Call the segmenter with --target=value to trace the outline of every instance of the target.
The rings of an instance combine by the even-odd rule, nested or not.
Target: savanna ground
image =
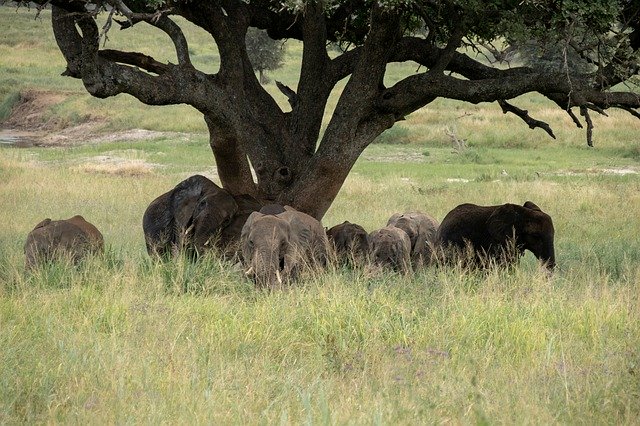
[[[640,407],[640,122],[621,112],[595,118],[595,149],[586,148],[584,135],[563,112],[536,96],[521,97],[514,103],[551,124],[559,138],[553,141],[540,130],[531,131],[514,116],[503,115],[497,105],[472,105],[438,100],[384,134],[360,159],[323,222],[326,227],[349,219],[370,231],[382,226],[392,213],[417,208],[440,219],[460,202],[491,204],[532,200],[552,216],[556,230],[557,272],[548,280],[529,253],[515,270],[480,274],[451,269],[427,269],[409,277],[330,267],[327,272],[307,277],[289,291],[259,292],[233,266],[212,256],[194,264],[178,260],[163,265],[151,262],[144,249],[141,219],[148,202],[191,174],[200,173],[216,178],[202,118],[187,107],[148,107],[127,96],[98,101],[85,93],[79,81],[59,76],[65,65],[54,43],[46,10],[37,20],[32,10],[0,7],[0,116],[5,135],[28,134],[27,147],[5,146],[0,153],[0,423],[340,423],[527,423],[638,424]],[[108,246],[106,256],[88,260],[77,269],[62,264],[25,274],[22,247],[27,234],[43,217],[66,218],[79,212],[101,229]],[[112,29],[108,42],[170,58],[167,39],[150,32],[134,39]],[[195,65],[214,71],[217,61],[205,35],[192,29],[187,32]],[[294,87],[300,45],[288,43],[287,63],[270,77]],[[466,147],[453,147],[445,129],[466,140]],[[403,70],[417,68],[408,64],[393,66],[389,78]],[[287,100],[269,85],[283,107]]]

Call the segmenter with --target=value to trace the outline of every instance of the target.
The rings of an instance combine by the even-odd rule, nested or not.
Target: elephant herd
[[[153,257],[170,258],[182,253],[193,258],[211,250],[229,259],[240,259],[246,274],[260,287],[276,287],[295,280],[305,268],[321,268],[333,261],[357,267],[371,264],[401,272],[408,273],[433,264],[459,263],[466,267],[481,267],[514,264],[526,249],[531,251],[550,272],[555,267],[554,230],[551,217],[529,200],[523,206],[512,204],[489,206],[462,204],[450,211],[440,223],[428,214],[417,212],[398,213],[391,216],[386,226],[368,233],[362,226],[346,221],[327,230],[314,218],[289,206],[262,203],[248,195],[233,195],[204,176],[194,174],[151,202],[143,216],[143,229],[148,254]],[[80,215],[64,220],[44,220],[29,233],[24,248],[27,270],[63,255],[75,262],[80,261],[86,254],[104,252],[104,239],[99,230]]]

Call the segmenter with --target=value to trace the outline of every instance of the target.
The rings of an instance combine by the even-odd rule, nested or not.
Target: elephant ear
[[[47,218],[45,219],[39,223],[34,227],[34,230],[40,228],[44,227],[50,224],[53,221],[49,218]]]
[[[241,238],[243,238],[247,235],[248,235],[255,220],[265,216],[263,213],[257,212],[252,212],[247,219],[244,224],[241,233]]]
[[[487,229],[490,236],[497,241],[503,241],[513,236],[513,228],[517,226],[518,220],[518,209],[522,207],[512,204],[505,204],[498,207],[492,212],[487,221]]]
[[[208,225],[212,226],[216,224],[210,222],[212,217],[220,230],[229,224],[238,211],[239,207],[235,199],[226,190],[222,189],[218,190],[214,189],[211,194],[206,194],[201,197],[193,213],[193,218],[203,215],[208,224],[199,224],[204,226]],[[196,222],[200,223],[201,219]]]
[[[305,223],[305,222],[297,217],[294,216],[290,218],[289,224],[291,228],[291,231],[295,239],[299,244],[307,246],[312,243],[312,233],[308,226]]]
[[[524,207],[532,210],[541,211],[541,210],[537,205],[530,201],[526,201],[524,204]]]
[[[210,182],[212,185],[216,185],[204,177],[199,175],[195,175],[179,183],[173,190],[171,194],[171,200],[170,205],[174,215],[174,220],[177,226],[183,229],[187,227],[191,221],[194,212],[204,188],[206,181]]]
[[[401,214],[400,213],[396,213],[390,217],[386,225],[387,226],[394,225],[401,216]]]

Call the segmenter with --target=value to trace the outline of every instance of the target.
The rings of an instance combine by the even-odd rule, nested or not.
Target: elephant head
[[[439,224],[434,218],[426,214],[419,212],[408,212],[402,214],[398,213],[394,214],[387,222],[387,226],[393,226],[403,230],[409,237],[411,244],[411,258],[414,268],[421,266],[430,261],[431,257],[432,247],[435,242],[436,235]]]
[[[485,265],[487,260],[491,260],[498,264],[507,264],[514,263],[527,250],[531,251],[546,267],[551,272],[554,268],[556,263],[554,245],[554,228],[551,218],[532,202],[528,201],[522,206],[513,204],[508,204],[493,206],[480,206],[473,204],[461,204],[448,213],[439,227],[437,240],[439,245],[448,253],[450,248],[458,250],[472,249],[473,254],[476,264]]]
[[[246,275],[252,278],[259,287],[271,287],[283,284],[295,278],[304,265],[316,265],[325,261],[326,253],[326,241],[323,228],[317,220],[301,212],[289,210],[275,215],[255,212],[250,215],[242,230],[241,240],[243,259],[246,270]]]
[[[211,247],[216,242],[222,229],[231,223],[238,210],[238,204],[232,195],[202,175],[194,175],[181,182],[173,189],[155,199],[145,211],[143,219],[143,228],[148,251],[159,255],[174,254],[183,249],[190,253],[198,254]]]
[[[410,259],[411,245],[408,235],[402,230],[393,226],[389,226],[375,231],[369,234],[370,250],[370,258],[373,263],[377,265],[391,267],[392,269],[406,273],[411,272],[412,267]]]
[[[329,242],[333,245],[338,260],[347,261],[351,261],[354,263],[359,263],[364,261],[368,258],[369,248],[369,238],[368,234],[362,226],[346,221],[334,226],[326,231]]]
[[[80,214],[65,220],[52,220],[47,218],[38,224],[28,235],[24,248],[27,269],[31,268],[42,262],[51,261],[58,257],[68,256],[75,264],[89,254],[100,253],[104,251],[104,239],[99,230],[92,224],[87,222]]]
[[[527,249],[551,271],[555,268],[554,229],[552,221],[549,215],[541,211],[539,207],[531,201],[526,201],[523,206],[508,204],[498,206],[490,216],[487,222],[487,227],[493,240],[503,245],[507,244],[508,239],[513,238],[513,243],[519,256]]]
[[[252,213],[261,209],[262,204],[253,197],[245,194],[233,196],[239,208],[229,224],[222,229],[217,243],[223,255],[229,258],[233,258],[242,252],[239,245],[242,229],[247,219]]]

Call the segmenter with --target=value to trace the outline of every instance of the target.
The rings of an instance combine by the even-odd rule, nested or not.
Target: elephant
[[[296,279],[303,267],[308,266],[315,267],[322,266],[326,263],[327,251],[327,241],[324,229],[317,219],[285,205],[285,211],[277,214],[266,214],[259,212],[252,213],[247,220],[242,230],[241,238],[242,252],[242,260],[246,270],[245,274],[254,280],[257,286],[271,288],[279,286]]]
[[[436,234],[439,226],[439,222],[428,214],[417,212],[398,213],[394,214],[387,222],[387,226],[393,226],[402,229],[409,237],[411,244],[411,260],[413,268],[416,269],[431,262],[432,254],[432,249],[435,243]]]
[[[243,224],[251,212],[258,210],[262,205],[250,195],[232,195],[202,175],[194,175],[182,181],[171,190],[161,195],[151,202],[143,215],[143,228],[148,254],[161,256],[176,255],[183,249],[189,255],[196,256],[214,247],[224,252],[233,251],[232,244],[238,241]]]
[[[554,245],[554,228],[551,217],[530,201],[526,201],[523,206],[512,204],[489,206],[481,206],[473,204],[463,204],[456,207],[448,213],[442,221],[437,234],[437,244],[446,260],[456,256],[454,252],[471,250],[463,263],[484,268],[493,264],[504,266],[515,264],[525,250],[531,251],[546,267],[549,272],[553,271],[556,264]]]
[[[326,231],[327,237],[332,246],[339,261],[345,263],[360,264],[367,261],[369,253],[369,236],[365,229],[360,225],[347,221],[334,226]]]
[[[28,235],[24,248],[26,259],[26,268],[30,269],[40,264],[62,257],[68,256],[75,264],[89,254],[98,254],[104,252],[104,238],[100,231],[78,214],[68,219],[60,220],[43,219]]]
[[[224,257],[233,258],[241,253],[240,240],[242,229],[247,219],[253,212],[258,211],[262,208],[262,204],[252,197],[246,194],[233,196],[238,206],[238,210],[233,217],[230,223],[221,230],[217,245]]]
[[[412,272],[412,268],[410,256],[411,252],[411,242],[406,232],[399,228],[392,226],[388,226],[369,233],[370,251],[370,260],[376,265],[384,267],[389,267],[398,272],[408,273]]]

